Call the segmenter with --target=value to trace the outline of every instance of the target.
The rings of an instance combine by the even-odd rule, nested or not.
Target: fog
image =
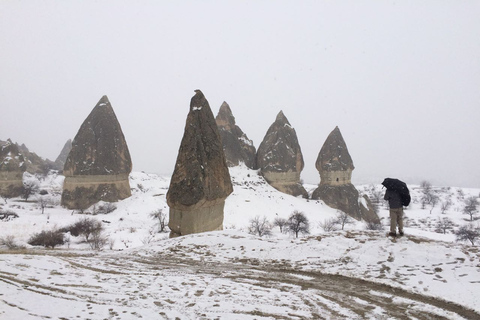
[[[239,126],[257,146],[281,109],[297,132],[305,162],[302,178],[306,182],[316,184],[319,180],[315,160],[327,136],[336,126],[340,128],[354,162],[353,183],[380,183],[386,176],[399,178],[411,184],[426,180],[435,185],[480,187],[480,18],[480,1],[138,1],[0,1],[0,139],[22,143],[41,156],[55,160],[67,139],[73,139],[84,120],[104,94],[109,97],[127,140],[135,170],[172,175],[191,99],[195,89],[202,89],[215,115],[224,100],[229,104]]]

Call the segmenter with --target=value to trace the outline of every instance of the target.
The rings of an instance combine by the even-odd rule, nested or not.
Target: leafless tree
[[[277,217],[274,219],[273,226],[278,226],[280,228],[280,232],[283,233],[284,231],[284,227],[285,227],[287,223],[287,219],[278,217]]]
[[[467,225],[461,226],[455,233],[457,242],[458,241],[460,241],[464,242],[469,241],[473,246],[477,240],[480,236],[480,229],[479,227],[475,227],[471,224]]]
[[[336,223],[341,226],[341,230],[344,230],[345,225],[349,224],[353,224],[355,221],[353,218],[346,213],[342,211],[339,211],[337,214],[336,219]]]
[[[159,229],[158,233],[161,233],[166,231],[166,227],[168,223],[167,219],[167,215],[166,212],[163,211],[163,209],[158,209],[150,214],[150,217],[154,219],[157,219],[159,223]]]
[[[307,218],[304,213],[297,210],[295,210],[289,217],[287,221],[286,231],[287,229],[289,233],[295,234],[296,239],[297,238],[299,233],[305,234],[309,234],[310,233],[309,226],[309,222]]]
[[[447,200],[443,202],[442,201],[441,208],[441,213],[444,214],[445,214],[447,210],[449,210],[452,204],[452,201],[451,200]]]
[[[42,211],[41,213],[44,214],[44,211],[47,206],[51,204],[51,200],[50,196],[46,195],[39,195],[37,198],[37,202],[39,205]]]
[[[442,217],[444,218],[439,218],[435,226],[436,227],[435,231],[438,233],[442,233],[446,235],[447,231],[452,230],[455,225],[455,224],[451,219],[447,217]]]
[[[430,215],[431,214],[434,208],[438,203],[440,199],[439,198],[437,195],[433,194],[431,194],[430,198],[430,202],[429,202],[431,207],[430,211]]]
[[[265,216],[261,217],[257,216],[255,217],[249,221],[248,232],[249,233],[254,235],[258,235],[259,237],[266,236],[270,236],[271,234],[272,226]]]
[[[475,216],[478,211],[477,206],[478,206],[478,202],[476,197],[472,196],[470,197],[468,197],[465,202],[465,207],[463,208],[463,212],[464,214],[468,214],[470,217],[470,221],[473,221],[477,219]]]

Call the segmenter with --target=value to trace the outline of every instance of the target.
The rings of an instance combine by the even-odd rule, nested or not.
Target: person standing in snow
[[[396,230],[398,225],[399,236],[404,236],[403,227],[403,207],[401,197],[397,191],[389,190],[388,187],[384,196],[384,200],[386,200],[389,202],[390,212],[390,231],[389,236],[396,236]]]

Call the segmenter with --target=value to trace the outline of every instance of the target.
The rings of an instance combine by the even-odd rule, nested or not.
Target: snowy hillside
[[[413,201],[406,211],[406,236],[395,241],[385,236],[386,230],[372,231],[362,222],[346,223],[345,230],[325,231],[326,222],[335,218],[339,213],[320,201],[297,198],[278,192],[267,184],[255,171],[240,167],[230,168],[235,191],[226,199],[224,230],[169,239],[167,232],[159,232],[159,212],[169,217],[165,198],[170,179],[141,172],[131,174],[132,197],[116,203],[116,209],[107,214],[101,212],[109,204],[98,204],[82,214],[62,208],[59,204],[63,176],[52,174],[38,183],[44,195],[34,194],[26,201],[19,199],[4,199],[0,209],[2,213],[10,212],[0,222],[0,238],[4,245],[0,247],[0,278],[2,285],[0,296],[0,319],[37,319],[47,317],[58,319],[118,319],[155,318],[176,319],[387,319],[420,318],[469,319],[480,318],[480,255],[478,247],[456,242],[453,231],[466,224],[470,216],[463,213],[466,199],[479,196],[480,189],[448,188],[431,188],[429,195],[437,200],[422,204],[425,194],[424,187],[409,185]],[[26,244],[33,235],[46,230],[66,228],[85,218],[101,221],[105,241],[101,251],[92,249],[83,236],[75,236],[67,231],[65,244],[47,250]],[[265,217],[270,223],[276,218],[287,218],[295,210],[305,213],[310,223],[310,234],[300,235],[298,239],[274,226],[271,236],[261,238],[247,233],[250,221],[256,217]],[[374,202],[383,194],[380,185],[357,186],[360,192],[368,194]],[[381,199],[377,204],[384,226],[388,225],[388,209]],[[443,218],[451,220],[450,228],[438,228]],[[305,186],[310,193],[316,186]],[[41,203],[46,203],[43,215]]]

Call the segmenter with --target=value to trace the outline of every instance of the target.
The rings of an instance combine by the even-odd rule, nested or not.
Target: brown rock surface
[[[22,195],[23,182],[22,184],[23,174],[27,168],[27,164],[23,155],[20,151],[18,145],[13,143],[9,138],[7,141],[0,141],[0,195],[7,198],[16,197]]]
[[[107,96],[103,96],[81,126],[72,143],[72,147],[65,162],[64,171],[65,178],[62,197],[62,205],[70,209],[85,209],[99,201],[114,202],[131,196],[130,186],[128,178],[132,168],[130,154],[122,130]]]
[[[321,181],[319,187],[312,193],[312,199],[321,199],[328,205],[333,208],[343,211],[358,220],[363,220],[371,222],[380,222],[368,197],[359,198],[359,194],[357,190],[351,182],[352,172],[355,168],[345,142],[338,127],[336,127],[329,135],[323,145],[317,158],[316,167],[320,174]]]
[[[184,132],[167,196],[167,202],[170,208],[169,219],[169,227],[171,231],[171,237],[189,234],[223,229],[223,210],[225,200],[233,190],[220,136],[213,114],[207,101],[200,90],[196,90],[190,104],[190,110],[187,118]]]
[[[276,118],[275,122],[271,125],[257,151],[257,165],[267,182],[279,191],[296,196],[308,197],[308,194],[300,183],[300,174],[304,167],[303,157],[296,133],[294,129],[290,124],[281,110]]]
[[[248,167],[255,170],[256,150],[253,143],[241,129],[236,124],[235,119],[229,106],[226,102],[223,102],[217,115],[216,121],[222,141],[224,151],[227,165],[230,167],[237,166],[242,162]]]

